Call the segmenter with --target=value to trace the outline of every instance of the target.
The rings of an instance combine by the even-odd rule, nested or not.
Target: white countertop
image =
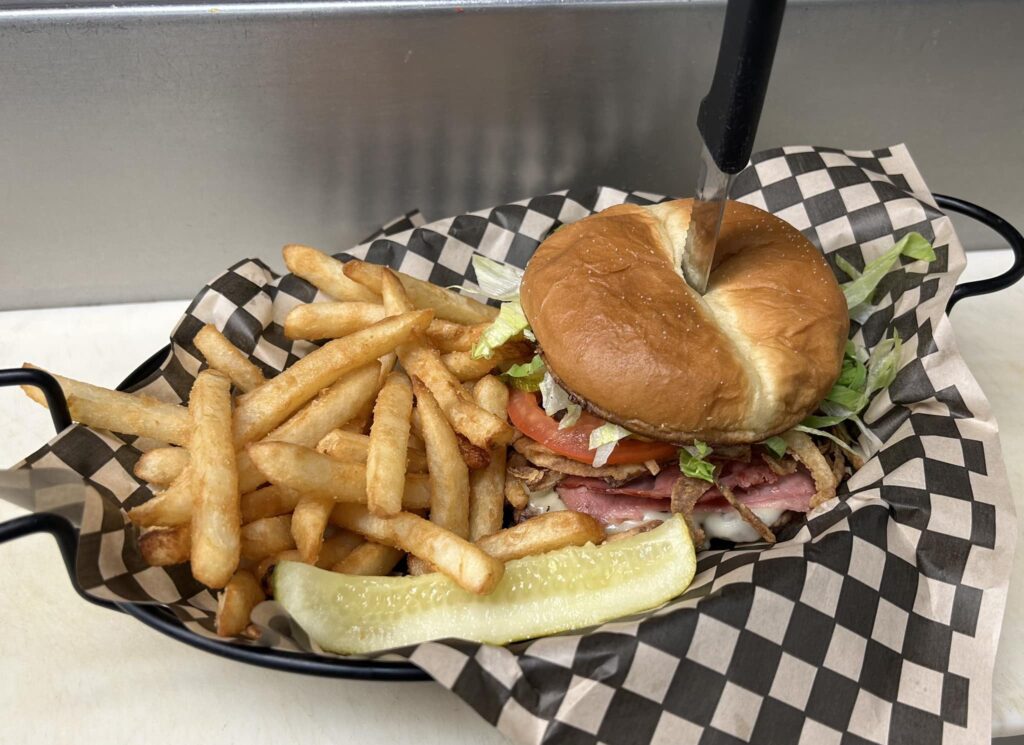
[[[52,538],[34,535],[0,547],[0,657],[3,661],[0,694],[6,715],[0,718],[0,742],[205,742],[213,732],[220,742],[252,745],[324,742],[488,745],[508,742],[455,696],[433,683],[376,683],[331,680],[263,670],[202,653],[164,637],[129,618],[82,602],[72,590]],[[186,301],[0,313],[0,369],[29,361],[67,375],[112,387],[165,342]],[[1024,283],[997,295],[963,301],[952,316],[962,353],[990,400],[999,420],[1003,449],[1019,514],[1024,513],[1024,343]],[[1017,630],[1002,637],[994,680],[993,735],[1024,733],[1024,645]],[[0,389],[0,467],[11,465],[53,435],[48,414],[16,390]],[[1018,551],[1004,628],[1024,629],[1024,553]],[[1010,264],[1008,252],[970,253],[967,278],[990,276]],[[23,512],[0,500],[0,522]]]

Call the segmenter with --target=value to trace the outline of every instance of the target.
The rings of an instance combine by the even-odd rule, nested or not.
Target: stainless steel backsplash
[[[311,2],[231,5],[132,5],[110,9],[41,3],[23,7],[0,0],[0,309],[185,297],[235,259],[257,255],[280,267],[279,246],[298,241],[337,251],[357,241],[382,222],[413,207],[438,217],[566,187],[601,184],[683,195],[691,192],[697,165],[696,108],[710,81],[724,9],[724,2]],[[1024,67],[1024,4],[1015,0],[821,1],[790,3],[756,147],[804,143],[866,149],[906,141],[932,188],[976,201],[1024,225],[1024,101],[1018,90]],[[973,247],[997,246],[997,238],[968,229],[963,238]]]

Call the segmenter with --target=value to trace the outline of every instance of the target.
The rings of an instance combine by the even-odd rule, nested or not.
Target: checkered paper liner
[[[885,445],[845,484],[843,495],[813,512],[806,523],[784,527],[779,543],[703,552],[690,590],[662,608],[583,631],[498,647],[453,640],[426,643],[387,654],[410,660],[469,703],[482,716],[518,743],[880,743],[989,742],[992,669],[1015,535],[1013,509],[990,408],[957,351],[944,307],[965,261],[962,247],[903,146],[866,153],[800,146],[760,152],[734,182],[733,197],[772,212],[802,230],[830,259],[839,254],[859,269],[909,231],[918,231],[934,243],[938,259],[931,264],[905,261],[885,278],[876,295],[877,310],[855,329],[855,340],[869,348],[896,330],[904,341],[901,369],[893,385],[874,399],[864,418]],[[0,494],[14,502],[67,515],[81,527],[77,578],[85,589],[102,598],[165,603],[196,633],[212,637],[213,595],[192,579],[188,567],[149,568],[138,555],[136,531],[124,521],[123,510],[150,498],[151,492],[131,474],[136,459],[152,443],[73,425],[0,479]],[[646,204],[664,199],[657,195],[600,188],[564,191],[426,224],[417,212],[407,214],[347,253],[444,285],[472,285],[474,251],[522,267],[552,228],[623,202]],[[183,402],[202,363],[191,340],[204,323],[214,323],[271,376],[313,348],[283,336],[284,316],[297,304],[327,299],[298,277],[274,275],[261,261],[246,259],[204,286],[172,334],[173,353],[158,372],[136,388],[166,401]],[[259,643],[289,650],[317,650],[273,602],[267,602],[253,616],[265,631]]]

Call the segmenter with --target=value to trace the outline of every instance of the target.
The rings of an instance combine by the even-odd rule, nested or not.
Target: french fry
[[[326,433],[355,416],[366,405],[372,405],[377,389],[377,371],[380,365],[375,361],[355,369],[340,378],[281,425],[267,435],[266,440],[280,441],[312,447],[318,443]],[[240,492],[246,493],[256,488],[267,481],[244,449],[237,454]]]
[[[397,355],[394,351],[380,357],[380,371],[378,388],[383,387],[388,375],[393,371],[398,361]]]
[[[329,569],[341,561],[366,541],[358,534],[341,528],[336,534],[324,540],[321,546],[319,556],[316,563],[318,567]]]
[[[396,273],[413,303],[417,308],[434,310],[437,318],[465,324],[472,324],[492,321],[498,315],[498,310],[466,296],[461,295],[426,281],[416,279],[401,273]],[[357,260],[350,260],[343,266],[346,276],[367,287],[376,294],[381,294],[384,267]]]
[[[271,483],[300,492],[305,497],[311,496],[338,501],[366,502],[366,470],[364,465],[340,462],[306,447],[282,442],[264,441],[250,446],[247,451],[257,467]]]
[[[293,490],[272,484],[241,495],[240,503],[241,521],[245,524],[267,517],[271,517],[286,514],[293,512],[301,498],[300,494]]]
[[[191,519],[193,508],[192,469],[189,467],[165,490],[156,494],[144,503],[128,511],[127,516],[132,523],[140,527],[163,526],[178,526],[187,524]]]
[[[326,344],[301,359],[262,386],[240,397],[235,410],[234,429],[234,443],[239,448],[266,435],[325,387],[352,370],[367,365],[409,339],[416,331],[425,329],[431,317],[431,311],[419,311],[385,319],[367,328]]]
[[[342,529],[338,534],[324,540],[316,565],[321,568],[330,569],[343,560],[351,553],[366,542],[359,534]],[[289,549],[267,557],[260,561],[255,570],[257,579],[262,583],[270,569],[280,561],[302,561],[299,549]]]
[[[198,375],[190,393],[189,411],[193,421],[193,433],[190,444],[192,487],[195,501],[192,512],[191,561],[193,577],[209,587],[223,588],[237,569],[240,555],[240,512],[238,484],[232,435],[230,380],[216,371],[206,370]]]
[[[502,561],[508,561],[551,551],[568,546],[581,546],[589,542],[598,544],[605,538],[605,531],[601,524],[589,515],[566,510],[547,513],[524,521],[514,526],[478,539],[476,545],[493,557]]]
[[[343,431],[368,436],[370,424],[370,420],[372,416],[372,405],[359,415],[345,424],[338,428]]]
[[[139,549],[145,561],[151,566],[167,566],[181,564],[189,561],[191,541],[191,528],[188,524],[180,526],[154,528],[143,533],[139,540]]]
[[[315,445],[324,434],[366,403],[372,404],[376,388],[378,362],[372,361],[341,377],[325,391],[272,433],[269,438],[285,441],[296,441],[300,444]],[[138,526],[179,525],[189,521],[192,509],[191,472],[186,470],[180,474],[166,490],[143,504],[129,511],[128,518]],[[267,480],[252,461],[247,451],[241,450],[236,455],[239,491],[247,494],[257,488]]]
[[[215,618],[216,632],[220,637],[229,637],[242,634],[249,625],[251,613],[254,607],[264,600],[265,596],[258,582],[251,572],[240,570],[233,575],[218,598],[218,604]]]
[[[336,429],[328,433],[316,446],[317,451],[323,453],[341,461],[357,463],[366,463],[369,445],[369,436]],[[427,473],[427,464],[424,449],[414,449],[411,445],[411,432],[410,434],[410,446],[407,453],[407,461],[406,470],[410,473]]]
[[[343,263],[314,248],[300,245],[288,245],[283,248],[284,261],[290,271],[337,300],[346,301],[379,302],[377,295],[345,276],[343,269]]]
[[[446,417],[455,429],[476,445],[486,448],[493,442],[511,439],[513,431],[501,422],[475,405],[470,394],[461,387],[460,382],[444,365],[437,350],[427,346],[421,333],[416,333],[412,339],[398,346],[397,352],[403,366],[410,375],[420,378],[436,399]],[[389,269],[380,268],[380,284],[385,310],[390,315],[408,312],[413,303],[399,275]]]
[[[389,574],[405,554],[398,549],[375,542],[364,542],[343,559],[331,567],[332,571],[346,574],[366,576],[380,576]]]
[[[505,446],[497,446],[490,451],[490,462],[485,468],[471,472],[470,478],[469,525],[469,538],[474,541],[498,531],[501,527],[503,516],[507,450]],[[481,379],[474,387],[474,398],[482,408],[497,416],[505,418],[509,396],[508,388],[495,377],[488,376]]]
[[[290,529],[291,515],[278,516],[263,518],[246,524],[241,527],[241,552],[243,557],[249,560],[258,562],[269,556],[274,555],[287,550],[296,548]]]
[[[413,401],[413,395],[408,378],[403,373],[391,373],[377,398],[374,408],[366,461],[367,501],[369,511],[380,516],[390,516],[401,511],[405,481],[410,423]]]
[[[456,436],[433,396],[422,382],[415,378],[412,382],[416,397],[423,437],[425,442],[431,488],[431,521],[463,538],[469,537],[469,478],[468,469],[462,457]]]
[[[59,383],[66,397],[71,417],[74,421],[96,428],[124,434],[136,435],[178,445],[188,445],[191,435],[191,422],[187,409],[181,406],[160,401],[147,396],[114,391],[50,373]],[[46,402],[41,391],[33,387],[23,386],[25,393],[33,400],[45,407]],[[41,369],[25,362],[24,368]]]
[[[188,450],[180,447],[159,447],[142,454],[134,468],[134,475],[138,478],[151,484],[159,486],[166,486],[172,483],[188,465],[190,458]]]
[[[191,471],[184,473],[170,486],[146,502],[130,510],[127,515],[132,524],[142,527],[183,525],[191,519],[193,499],[191,484]],[[259,489],[253,488],[243,494],[241,500],[242,511],[251,519],[243,519],[243,522],[293,511],[301,495],[292,491],[271,485]],[[248,470],[239,474],[241,492],[247,486],[263,484],[267,480],[253,463],[245,451],[236,452],[237,464],[245,463]],[[418,496],[414,498],[416,504],[428,502],[429,496]],[[423,490],[416,485],[412,491],[418,495]]]
[[[285,336],[292,339],[304,339],[315,340],[342,337],[360,330],[382,320],[385,316],[384,306],[379,302],[337,302],[298,305],[289,312],[285,319],[284,330]]]
[[[449,371],[461,382],[474,381],[492,372],[502,360],[496,349],[491,358],[474,359],[470,352],[450,352],[442,355],[441,360]]]
[[[405,489],[402,500],[403,510],[415,512],[429,510],[431,493],[429,476],[425,473],[407,473]]]
[[[407,573],[411,576],[418,576],[435,572],[436,570],[430,563],[418,557],[410,555],[407,560]]]
[[[262,586],[269,572],[275,565],[281,561],[301,561],[301,557],[299,551],[293,548],[282,551],[275,554],[269,555],[260,560],[253,571],[257,580]]]
[[[435,318],[428,327],[424,335],[431,345],[442,353],[461,352],[470,352],[482,333],[491,324],[485,323],[470,325],[460,324]]]
[[[378,390],[380,363],[375,360],[345,375],[302,408],[293,416],[267,435],[267,440],[281,441],[313,447],[328,433],[358,415],[367,404],[372,405]]]
[[[249,452],[256,465],[272,483],[295,490],[306,496],[319,497],[340,502],[366,502],[366,465],[342,462],[308,448],[288,443],[267,441],[250,445]],[[429,478],[421,474],[407,474],[402,502],[405,509],[426,509],[430,499]]]
[[[381,293],[386,314],[390,316],[410,312],[416,308],[408,294],[397,274],[389,268],[383,268],[381,272]]]
[[[532,349],[527,343],[509,342],[496,348],[490,358],[474,359],[470,351],[457,351],[444,354],[441,358],[445,365],[459,381],[474,381],[489,373],[503,364],[528,360],[532,355]]]
[[[226,375],[240,391],[247,392],[252,390],[265,383],[265,378],[261,370],[253,363],[213,325],[207,324],[194,336],[194,344],[204,357],[210,367]]]
[[[407,373],[420,379],[434,397],[454,429],[475,445],[487,449],[493,445],[508,444],[516,432],[504,421],[477,406],[468,392],[463,389],[460,383],[444,365],[437,351],[421,344],[402,344],[398,351],[399,357]]]
[[[291,532],[302,561],[309,564],[316,564],[318,559],[329,516],[335,503],[332,499],[326,499],[318,497],[303,496],[297,505],[291,519]]]
[[[480,595],[491,592],[503,576],[504,564],[462,538],[429,521],[405,511],[393,517],[381,518],[372,515],[363,505],[340,504],[335,507],[331,517],[332,521],[365,536],[370,540],[402,549],[430,563],[466,590]]]

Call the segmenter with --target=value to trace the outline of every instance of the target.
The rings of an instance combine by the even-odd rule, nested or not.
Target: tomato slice
[[[591,431],[605,424],[604,420],[584,412],[575,425],[560,430],[558,421],[547,415],[541,407],[535,394],[512,389],[508,409],[510,420],[524,434],[557,454],[587,464],[593,464],[594,452],[588,448]],[[671,444],[624,439],[618,443],[611,453],[607,463],[611,465],[642,463],[649,460],[663,461],[674,457],[679,449]]]

